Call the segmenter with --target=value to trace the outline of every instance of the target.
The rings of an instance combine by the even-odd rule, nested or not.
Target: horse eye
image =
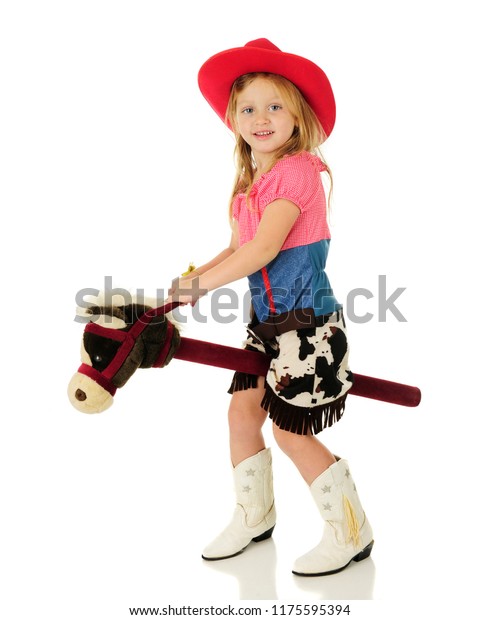
[[[102,358],[103,359],[101,355],[96,354],[94,357],[94,361],[99,363],[102,362]]]

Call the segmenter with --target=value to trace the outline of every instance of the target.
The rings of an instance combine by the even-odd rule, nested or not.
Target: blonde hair
[[[233,84],[231,91],[226,113],[226,120],[232,128],[235,136],[236,143],[234,152],[235,156],[236,174],[230,203],[229,216],[231,221],[233,200],[238,193],[247,193],[247,205],[249,193],[252,187],[256,168],[251,148],[241,136],[236,126],[236,116],[238,95],[257,78],[269,79],[274,84],[295,120],[295,128],[291,136],[275,154],[270,169],[282,158],[306,151],[316,154],[322,161],[330,178],[330,187],[328,199],[329,205],[333,185],[331,172],[320,151],[319,146],[327,137],[317,117],[296,86],[282,75],[260,72],[241,75]]]

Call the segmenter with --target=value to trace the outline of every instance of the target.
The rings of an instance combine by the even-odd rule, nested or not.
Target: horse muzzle
[[[77,410],[83,413],[100,413],[106,410],[113,404],[113,395],[98,383],[88,376],[82,373],[78,372],[73,375],[68,386],[68,396],[71,403]]]

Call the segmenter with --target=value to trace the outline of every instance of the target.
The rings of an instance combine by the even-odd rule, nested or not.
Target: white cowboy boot
[[[270,449],[264,449],[259,453],[244,460],[234,468],[233,472],[237,502],[231,522],[205,549],[202,556],[205,560],[217,560],[224,559],[240,554],[252,541],[257,542],[268,539],[272,534],[276,520],[276,516],[273,493],[273,480],[271,454]]]
[[[373,546],[373,536],[371,527],[360,503],[350,472],[347,461],[340,459],[314,480],[310,488],[313,497],[325,522],[323,536],[319,544],[309,552],[296,560],[293,570],[294,574],[304,576],[318,576],[336,573],[344,569],[353,561],[358,562],[369,557]]]

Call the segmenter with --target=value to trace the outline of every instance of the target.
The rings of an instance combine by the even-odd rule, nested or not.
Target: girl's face
[[[257,77],[238,94],[236,113],[236,126],[243,139],[249,144],[259,169],[267,165],[274,154],[291,136],[295,127],[295,119],[274,84],[269,80],[262,77]]]

